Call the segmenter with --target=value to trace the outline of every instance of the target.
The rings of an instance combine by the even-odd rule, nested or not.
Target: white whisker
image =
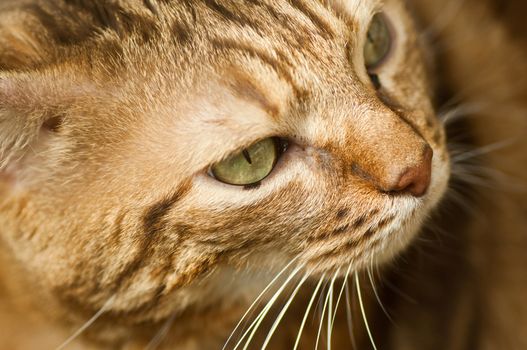
[[[336,312],[338,308],[340,301],[348,281],[350,270],[351,272],[351,267],[352,265],[350,264],[346,272],[342,286],[337,298],[337,300],[335,308],[335,312],[333,316],[331,327],[332,329],[334,324],[337,312]]]
[[[364,323],[371,343],[374,350],[377,350],[368,322],[361,293],[359,277],[358,278],[358,273],[355,273],[355,279],[360,308]]]
[[[498,150],[505,148],[514,144],[515,140],[511,139],[501,141],[494,143],[472,150],[456,155],[452,157],[452,162],[455,163],[461,162],[487,154],[491,153]]]
[[[303,265],[300,265],[293,271],[287,279],[282,285],[279,289],[267,303],[263,310],[259,314],[256,318],[251,324],[247,330],[242,336],[238,342],[233,350],[236,350],[241,344],[241,343],[246,336],[249,335],[247,340],[243,349],[245,350],[247,349],[255,334],[267,314],[281,294],[286,287],[289,283],[297,274],[303,267]]]
[[[393,322],[393,320],[390,315],[387,311],[382,302],[377,291],[377,290],[371,271],[371,267],[367,267],[367,274],[374,293],[374,295],[377,301],[384,313],[391,322]],[[373,262],[370,264],[373,265]]]
[[[328,316],[327,314],[327,350],[331,350],[331,336],[332,334],[331,329],[332,331],[331,325],[331,321],[333,318],[333,302],[334,284],[332,280],[332,282],[329,291]]]
[[[483,106],[479,104],[473,103],[472,104],[466,103],[467,104],[460,105],[452,108],[444,113],[440,113],[439,118],[444,126],[447,126],[460,119],[469,116],[473,115],[479,111],[483,110]]]
[[[170,328],[173,324],[176,318],[176,313],[174,312],[166,321],[163,326],[156,334],[152,340],[148,343],[144,350],[153,350],[158,348],[161,344],[163,340],[166,336]]]
[[[318,349],[320,338],[322,331],[324,318],[329,299],[329,288],[326,294],[325,300],[320,318],[319,328],[317,334],[315,350],[319,350]],[[330,288],[332,287],[338,273],[338,271],[337,271],[334,276],[331,280],[330,284]]]
[[[498,189],[510,192],[527,191],[527,185],[519,179],[509,175],[497,169],[496,169],[478,164],[473,164],[465,162],[465,163],[454,163],[451,171],[454,179],[466,183],[489,188]]]
[[[106,302],[92,318],[91,318],[67,339],[66,341],[56,348],[56,350],[62,350],[80,335],[94,323],[99,318],[106,312],[114,301],[116,296],[115,295],[111,297],[106,301]]]
[[[309,274],[306,274],[301,280],[298,284],[294,291],[292,293],[289,299],[286,303],[277,317],[270,330],[263,344],[261,350],[265,350],[271,339],[275,331],[289,307],[292,302],[297,294],[299,290],[305,282],[309,276]]]
[[[302,332],[305,326],[308,316],[313,304],[317,294],[324,280],[325,276],[325,273],[320,279],[315,288],[315,289],[306,309],[306,311],[300,326],[293,350],[297,350],[298,347],[300,342]]]
[[[348,331],[352,345],[353,350],[357,350],[356,342],[353,331],[351,304],[351,301],[349,287],[348,283],[345,284],[346,298],[346,309],[347,321]]]
[[[467,196],[463,194],[463,192],[451,185],[448,191],[445,195],[445,201],[451,202],[453,204],[472,216],[477,216],[479,212],[472,204]]]
[[[296,257],[290,261],[268,284],[264,290],[260,293],[254,301],[249,307],[235,327],[228,338],[223,347],[222,350],[225,350],[228,344],[242,323],[255,306],[260,300],[263,296],[274,284],[284,273],[299,257]]]

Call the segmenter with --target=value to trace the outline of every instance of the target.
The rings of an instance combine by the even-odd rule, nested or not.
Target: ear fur
[[[23,156],[28,147],[38,136],[44,118],[30,109],[31,103],[31,94],[27,88],[28,75],[46,61],[47,55],[45,47],[46,35],[40,23],[21,9],[26,2],[22,0],[16,1],[4,0],[0,6],[0,174],[5,171],[14,162]]]
[[[17,95],[17,89],[12,82],[5,78],[0,77],[0,171],[5,170],[13,162],[22,157],[29,146],[38,136],[39,132],[43,125],[43,116],[29,110],[26,99]]]

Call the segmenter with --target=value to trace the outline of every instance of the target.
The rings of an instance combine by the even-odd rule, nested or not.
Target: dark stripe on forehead
[[[244,43],[230,39],[218,38],[211,41],[213,47],[217,50],[224,51],[229,50],[240,51],[247,54],[252,58],[256,58],[270,67],[279,75],[279,77],[290,85],[296,98],[300,99],[306,96],[307,92],[296,84],[292,76],[285,66],[285,63],[278,60],[263,51]]]
[[[256,31],[259,29],[254,20],[253,20],[241,10],[232,10],[215,0],[201,0],[202,3],[209,9],[218,15],[226,21],[238,24],[241,27],[250,27]]]
[[[272,118],[277,118],[280,112],[279,106],[275,104],[271,100],[266,94],[265,90],[262,90],[249,76],[238,71],[238,70],[233,69],[228,71],[227,84],[235,94],[235,95],[239,97],[257,104],[261,108],[267,112]],[[244,189],[256,189],[260,184],[258,183],[253,185],[244,187]]]
[[[301,52],[312,49],[308,44],[312,41],[314,36],[319,35],[326,38],[337,35],[328,21],[312,7],[305,4],[300,0],[289,0],[290,8],[286,10],[264,0],[247,0],[242,2],[243,5],[234,1],[202,0],[199,2],[195,3],[193,8],[197,8],[200,4],[208,9],[227,22],[233,23],[242,28],[248,27],[263,36],[273,33],[278,34],[281,28],[286,31],[282,37],[287,43]],[[332,15],[331,11],[325,11],[324,15]],[[298,16],[295,12],[300,12],[303,16]]]
[[[336,34],[331,26],[327,21],[314,11],[307,5],[304,2],[304,0],[288,0],[291,6],[292,6],[296,9],[301,12],[318,28],[320,32],[323,37],[335,37]]]
[[[63,1],[49,1],[42,3],[23,4],[21,8],[39,20],[54,41],[62,45],[75,45],[92,39],[99,38],[99,34],[105,31],[111,31],[116,33],[121,37],[137,33],[141,34],[145,38],[158,30],[156,23],[149,15],[142,15],[133,11],[124,4],[115,2],[95,0],[65,0]],[[151,11],[155,9],[149,1],[145,0],[143,4]]]

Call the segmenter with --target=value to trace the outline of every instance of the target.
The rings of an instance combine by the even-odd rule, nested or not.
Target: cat
[[[524,45],[512,35],[506,21],[497,17],[492,1],[314,0],[1,0],[0,9],[0,257],[1,349],[261,349],[332,348],[339,349],[527,349],[527,337],[521,333],[527,324],[525,257],[527,154],[527,88]]]

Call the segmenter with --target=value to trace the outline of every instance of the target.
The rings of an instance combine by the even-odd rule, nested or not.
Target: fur
[[[253,299],[288,262],[308,279],[268,348],[292,349],[307,303],[319,280],[332,282],[324,291],[339,287],[346,274],[356,273],[356,286],[365,285],[370,266],[380,267],[379,295],[397,326],[390,324],[376,305],[375,293],[367,286],[351,313],[357,348],[369,347],[368,331],[380,349],[524,349],[527,343],[521,331],[527,323],[522,297],[527,289],[527,279],[523,273],[527,205],[523,190],[527,175],[525,54],[520,40],[511,39],[510,28],[497,16],[491,2],[468,0],[455,6],[438,1],[298,0],[107,1],[59,0],[4,0],[0,6],[0,213],[2,308],[0,322],[13,331],[0,338],[0,349],[57,347],[94,315],[100,316],[72,342],[80,348],[136,349],[147,346],[182,350],[221,348]],[[292,143],[269,177],[256,187],[243,188],[221,184],[206,174],[210,165],[260,139],[272,136],[286,137]],[[382,87],[375,90],[363,65],[362,50],[371,17],[380,10],[386,14],[395,38],[394,51],[377,73]],[[433,151],[431,183],[424,197],[391,192],[402,173],[421,164]],[[445,123],[439,109],[448,99],[470,102],[481,107],[468,118]],[[340,307],[334,327],[333,347],[350,348],[345,309]],[[300,348],[314,346],[319,324],[307,324]],[[466,211],[448,199],[448,185],[463,192]],[[274,321],[266,319],[252,346],[258,349]],[[367,310],[371,330],[359,323],[363,307]],[[482,172],[513,180],[489,182]],[[497,151],[482,155],[486,145],[494,145]],[[417,301],[414,305],[394,290]],[[24,335],[34,333],[36,345]],[[480,28],[488,28],[483,41]]]

